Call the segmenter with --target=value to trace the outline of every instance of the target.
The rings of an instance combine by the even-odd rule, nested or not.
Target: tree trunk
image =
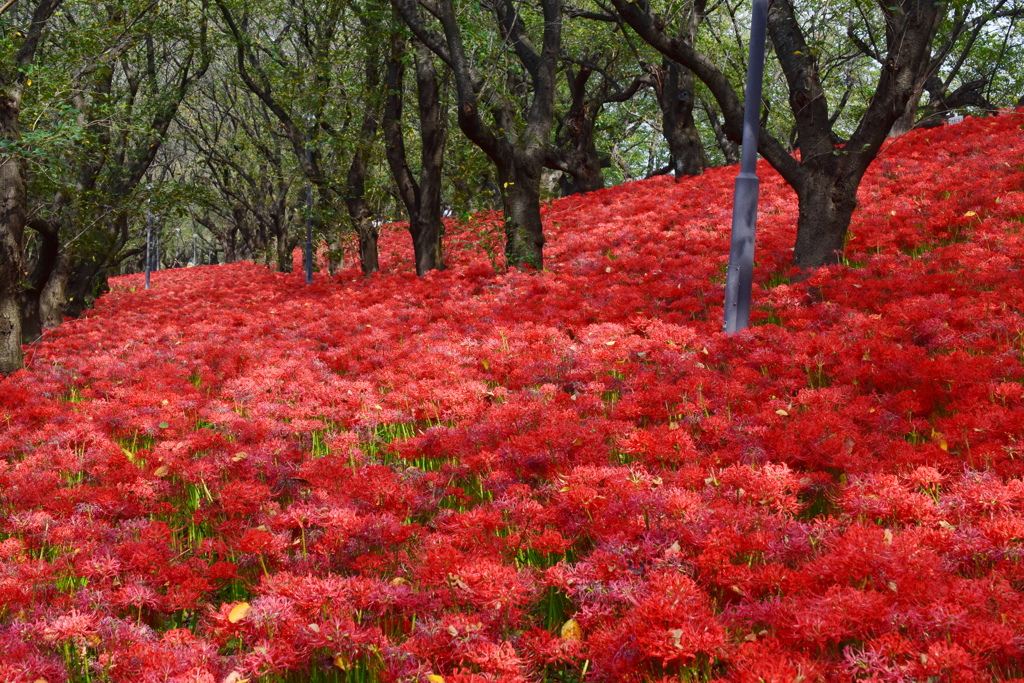
[[[289,220],[287,202],[288,185],[281,181],[279,185],[277,197],[271,208],[270,216],[272,237],[276,254],[277,272],[290,273],[292,268],[292,251],[297,242],[289,236]]]
[[[28,289],[24,291],[21,302],[22,320],[22,329],[21,327],[22,341],[25,344],[30,344],[39,340],[42,335],[42,325],[40,321],[40,290]]]
[[[563,175],[559,183],[560,195],[565,196],[573,194],[580,194],[599,190],[605,188],[601,158],[591,143],[592,150],[587,150],[586,156],[582,157],[582,163],[572,166],[569,173],[570,179]]]
[[[21,320],[21,305],[16,294],[6,292],[0,296],[0,376],[9,374],[23,367]]]
[[[786,80],[790,107],[798,133],[801,160],[796,160],[778,138],[762,126],[758,138],[758,151],[798,193],[800,213],[793,265],[805,271],[839,260],[856,200],[856,187],[900,114],[904,113],[929,63],[929,47],[938,26],[947,13],[947,4],[918,0],[903,0],[880,7],[886,21],[886,50],[874,92],[854,132],[841,150],[835,147],[836,137],[823,89],[815,51],[808,47],[793,0],[773,0],[768,7],[767,29]],[[723,114],[729,138],[738,142],[743,135],[743,110],[738,93],[711,57],[698,51],[693,42],[669,36],[646,3],[611,0],[621,18],[662,54],[689,68],[711,91]]]
[[[925,88],[925,78],[921,76],[915,84],[909,100],[903,112],[893,125],[888,135],[891,138],[900,136],[912,130],[917,119],[920,101],[923,96]]]
[[[793,261],[794,266],[806,272],[823,265],[838,264],[842,257],[850,221],[857,204],[856,195],[860,177],[852,178],[839,171],[830,172],[823,169],[808,169],[808,173],[797,192],[799,211]]]
[[[91,307],[97,297],[108,290],[107,279],[107,266],[93,257],[70,265],[66,285],[67,296],[63,308],[63,313],[70,317],[77,318],[87,309]]]
[[[510,0],[503,0],[492,4],[500,34],[512,49],[529,78],[530,104],[518,109],[510,103],[481,105],[480,94],[483,84],[463,46],[462,32],[452,0],[441,0],[431,5],[444,30],[443,36],[425,28],[416,5],[412,0],[394,0],[394,5],[418,38],[449,65],[454,76],[458,99],[457,108],[459,126],[468,138],[490,157],[497,167],[505,216],[506,267],[530,267],[539,270],[543,267],[542,252],[544,242],[539,203],[540,171],[553,126],[557,68],[562,41],[562,0],[541,0],[539,4],[543,17],[543,35],[540,50],[536,48],[515,4]],[[487,124],[481,115],[481,106],[489,110],[494,126]]]
[[[234,226],[230,226],[222,233],[216,235],[220,241],[224,255],[224,263],[234,263],[238,260],[237,255],[237,228]]]
[[[623,89],[611,91],[612,83],[602,75],[603,82],[588,93],[587,85],[595,71],[594,65],[582,64],[577,72],[570,67],[565,68],[571,99],[569,110],[559,126],[555,136],[555,143],[546,150],[543,162],[546,168],[562,172],[556,177],[561,196],[600,190],[606,185],[602,169],[613,166],[615,153],[602,154],[598,152],[595,141],[596,122],[607,104],[627,102],[643,87],[653,84],[653,79],[646,76],[634,79],[631,85]]]
[[[710,125],[713,131],[719,148],[727,165],[737,164],[741,161],[740,151],[737,145],[729,139],[722,123],[718,117],[715,105],[704,102],[702,106],[707,116]]]
[[[559,146],[568,147],[560,169],[572,177],[571,181],[563,177],[564,182],[560,183],[563,195],[595,191],[605,188],[601,160],[594,141],[596,118],[603,104],[588,102],[586,87],[592,73],[591,68],[583,67],[569,80],[572,102],[564,123],[564,139],[559,141]]]
[[[360,258],[362,271],[366,275],[379,271],[378,243],[379,229],[374,225],[371,217],[365,216],[359,220],[357,229],[358,233]]]
[[[527,266],[539,271],[543,268],[543,246],[545,242],[540,213],[539,187],[541,164],[532,154],[515,151],[509,172],[503,173],[499,167],[499,178],[504,186],[502,195],[504,207],[506,247],[506,266],[520,268]]]
[[[561,157],[560,161],[557,165],[562,172],[562,176],[558,179],[559,195],[566,196],[595,191],[605,188],[605,182],[602,170],[604,164],[593,140],[593,121],[589,121],[588,131],[584,131],[572,142],[572,149]]]
[[[58,327],[63,321],[64,311],[67,300],[66,292],[70,266],[70,261],[66,252],[62,251],[58,254],[56,264],[40,294],[39,305],[39,316],[41,325],[44,330]]]
[[[250,218],[246,209],[237,206],[232,209],[232,219],[234,227],[230,230],[234,260],[239,261],[246,260],[250,253],[251,235]]]
[[[393,33],[386,77],[388,96],[385,107],[383,125],[386,144],[386,156],[400,196],[409,218],[409,229],[413,243],[417,275],[421,276],[431,270],[443,268],[442,240],[442,171],[446,132],[440,106],[440,97],[436,71],[429,50],[421,44],[417,44],[416,65],[417,95],[421,143],[421,167],[419,184],[413,177],[408,163],[401,124],[403,108],[404,69],[402,60],[405,52],[405,40],[399,33]]]
[[[27,202],[24,170],[17,153],[0,158],[0,376],[9,374],[23,367],[21,303],[24,262],[24,234]],[[20,110],[22,82],[32,62],[50,17],[60,4],[62,0],[38,0],[32,12],[32,20],[26,35],[5,29],[5,40],[23,39],[12,61],[0,63],[0,147],[13,151],[19,136],[18,120]],[[9,2],[3,9],[11,8]]]
[[[429,271],[442,269],[444,265],[440,229],[440,221],[425,221],[419,218],[414,222],[410,220],[410,231],[413,241],[416,271],[420,277]]]
[[[378,130],[380,119],[380,110],[373,104],[367,101],[351,163],[348,168],[345,198],[350,218],[358,236],[361,267],[364,274],[368,275],[379,270],[378,248],[377,241],[379,230],[373,223],[373,212],[366,198],[366,181],[370,156]],[[364,65],[365,83],[368,92],[372,93],[378,90],[381,84],[378,55],[372,52],[367,55]],[[364,29],[370,28],[364,23]]]
[[[38,247],[33,259],[32,268],[22,299],[22,336],[25,343],[37,341],[41,337],[43,326],[40,317],[40,301],[42,293],[56,266],[59,253],[59,227],[49,222],[36,219],[27,224],[39,234]]]
[[[436,69],[430,51],[422,43],[416,43],[416,65],[417,99],[421,133],[421,166],[416,223],[413,238],[417,274],[421,276],[431,270],[444,268],[442,241],[443,230],[442,213],[442,172],[447,133]],[[410,220],[410,231],[415,227]]]
[[[11,155],[0,159],[0,376],[9,374],[23,367],[21,301],[24,260],[23,242],[26,219],[26,187],[21,162],[17,155]],[[18,139],[19,96],[17,92],[11,92],[5,87],[0,90],[0,140],[10,144]]]
[[[276,248],[276,259],[278,272],[286,273],[290,273],[293,267],[292,256],[293,249],[296,245],[296,241],[289,239],[286,229],[277,231],[274,240]]]
[[[670,165],[676,177],[701,175],[708,164],[706,155],[693,116],[693,111],[695,102],[693,72],[666,58],[655,79],[659,105],[662,115],[663,134],[669,147],[671,158]]]

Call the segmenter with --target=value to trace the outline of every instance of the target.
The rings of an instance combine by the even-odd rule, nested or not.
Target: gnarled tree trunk
[[[542,268],[544,238],[540,216],[539,191],[542,162],[553,126],[557,68],[562,39],[562,21],[563,7],[561,0],[539,0],[543,27],[540,48],[535,47],[519,9],[511,0],[498,0],[492,6],[499,33],[510,47],[529,78],[530,103],[519,113],[511,103],[495,104],[480,102],[484,81],[472,65],[470,54],[464,48],[462,31],[452,0],[440,0],[432,5],[431,13],[440,21],[443,35],[428,29],[414,0],[394,0],[394,5],[418,39],[452,68],[458,97],[457,108],[459,125],[468,138],[489,156],[497,169],[505,214],[506,266],[512,268]],[[480,108],[490,109],[493,125],[486,124]]]
[[[67,296],[66,292],[70,266],[70,260],[66,252],[62,250],[58,253],[55,265],[40,294],[39,303],[39,317],[42,330],[58,327],[63,321]]]
[[[922,0],[893,0],[880,8],[886,22],[886,49],[874,94],[848,142],[841,149],[835,146],[836,138],[823,90],[815,51],[808,47],[800,26],[801,16],[791,0],[773,0],[768,9],[767,28],[787,81],[789,103],[796,125],[800,159],[794,159],[785,145],[763,128],[759,131],[758,150],[798,193],[800,210],[793,264],[806,271],[839,260],[856,200],[856,190],[864,174],[896,120],[904,113],[920,80],[929,67],[929,48],[938,26],[948,9],[946,4]],[[710,56],[698,51],[692,39],[667,34],[662,21],[654,16],[648,3],[625,0],[610,0],[621,18],[654,48],[688,68],[708,87],[721,109],[729,138],[738,142],[742,139],[743,107],[736,89]]]
[[[27,34],[16,31],[5,31],[6,36],[16,39],[23,37],[23,41],[15,56],[13,64],[0,63],[0,149],[4,149],[4,156],[0,157],[0,377],[23,367],[21,303],[24,268],[24,231],[26,224],[26,187],[23,165],[14,149],[19,137],[18,119],[20,110],[22,84],[28,67],[32,62],[49,19],[62,0],[37,0]]]
[[[405,39],[396,32],[391,36],[391,53],[388,63],[386,81],[388,92],[383,124],[386,143],[386,155],[399,193],[409,218],[409,230],[412,238],[417,274],[421,276],[431,270],[443,268],[442,235],[441,175],[446,135],[436,72],[430,52],[422,44],[417,43],[416,64],[417,96],[421,138],[421,170],[418,184],[414,178],[408,164],[401,123],[403,107],[404,69],[402,59],[405,52]]]
[[[502,195],[505,220],[505,252],[508,265],[518,267],[526,265],[540,271],[543,266],[543,248],[545,241],[539,207],[540,203],[539,188],[541,168],[540,149],[535,152],[512,150],[504,164],[498,164],[499,180],[504,188]]]
[[[605,186],[602,170],[602,162],[594,140],[596,120],[604,102],[587,102],[586,86],[594,70],[585,65],[575,74],[567,73],[572,102],[555,141],[559,149],[550,151],[547,165],[555,168],[570,176],[571,181],[563,175],[560,185],[563,195],[596,191]]]
[[[360,126],[359,139],[348,170],[345,200],[348,208],[349,215],[358,236],[361,267],[364,274],[368,275],[379,270],[378,244],[379,228],[375,221],[373,212],[366,199],[365,186],[368,167],[368,158],[378,131],[380,115],[374,106],[367,106]],[[367,90],[373,92],[380,87],[380,75],[377,55],[372,52],[367,55],[364,70]]]
[[[21,161],[15,153],[0,158],[0,375],[10,374],[23,366],[22,341],[22,313],[21,306],[24,259],[23,243],[26,220],[26,188]],[[20,93],[18,89],[3,87],[0,91],[0,141],[11,147],[18,138],[18,119],[20,104]]]
[[[824,265],[838,263],[843,254],[847,232],[845,228],[849,224],[857,204],[856,193],[860,178],[855,179],[838,172],[824,172],[808,174],[798,193],[798,228],[794,252],[793,265],[805,271]]]
[[[662,128],[671,156],[670,167],[676,177],[701,175],[708,165],[707,157],[696,126],[693,114],[695,102],[693,72],[665,57],[661,68],[655,73],[655,87],[662,116]]]
[[[59,254],[59,226],[37,219],[28,223],[39,235],[38,251],[35,255],[31,274],[28,279],[28,285],[24,292],[22,303],[23,317],[22,330],[23,340],[27,343],[38,340],[42,336],[43,324],[41,318],[41,299],[43,292],[55,269]]]

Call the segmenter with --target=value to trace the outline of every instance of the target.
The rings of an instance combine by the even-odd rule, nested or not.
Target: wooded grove
[[[22,366],[20,344],[91,306],[111,275],[144,269],[148,240],[152,268],[254,260],[286,270],[309,220],[316,246],[326,245],[330,272],[356,260],[367,275],[378,269],[377,240],[381,225],[407,220],[419,275],[445,265],[443,218],[500,208],[504,216],[501,262],[507,267],[544,268],[540,205],[551,198],[660,174],[688,175],[738,160],[749,7],[742,1],[628,2],[402,0],[140,1],[16,0],[3,4],[0,74],[0,188],[0,373]],[[796,191],[801,204],[793,264],[806,272],[841,258],[860,180],[886,137],[916,127],[942,125],[952,115],[989,113],[1016,104],[1024,91],[1019,0],[802,3],[778,0],[771,4],[759,151]]]

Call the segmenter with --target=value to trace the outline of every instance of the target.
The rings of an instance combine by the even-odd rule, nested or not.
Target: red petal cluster
[[[317,679],[332,671],[348,681],[618,681],[1011,680],[1024,674],[1024,457],[1024,114],[1007,114],[900,137],[881,153],[863,184],[844,263],[789,285],[797,201],[782,181],[764,166],[752,329],[731,338],[720,333],[734,167],[679,181],[662,177],[554,202],[545,209],[548,273],[496,273],[497,216],[447,226],[451,268],[416,279],[400,225],[382,237],[384,273],[365,279],[352,269],[305,287],[301,277],[243,264],[155,273],[149,292],[138,275],[118,278],[92,314],[66,324],[29,350],[29,368],[0,382],[0,680],[208,681]]]

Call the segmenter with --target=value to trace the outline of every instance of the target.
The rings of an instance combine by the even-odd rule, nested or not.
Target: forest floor
[[[383,272],[366,279],[353,268],[306,286],[301,275],[245,264],[157,272],[147,292],[139,274],[117,278],[92,313],[63,325],[27,350],[28,368],[0,382],[0,681],[447,681],[1009,681],[1024,673],[1024,114],[1007,114],[899,137],[883,150],[863,183],[844,263],[789,284],[796,196],[763,165],[752,328],[730,338],[720,332],[734,167],[679,181],[664,176],[546,205],[546,273],[500,273],[499,217],[485,215],[447,229],[448,270],[415,278],[407,233],[395,228],[382,236]]]

